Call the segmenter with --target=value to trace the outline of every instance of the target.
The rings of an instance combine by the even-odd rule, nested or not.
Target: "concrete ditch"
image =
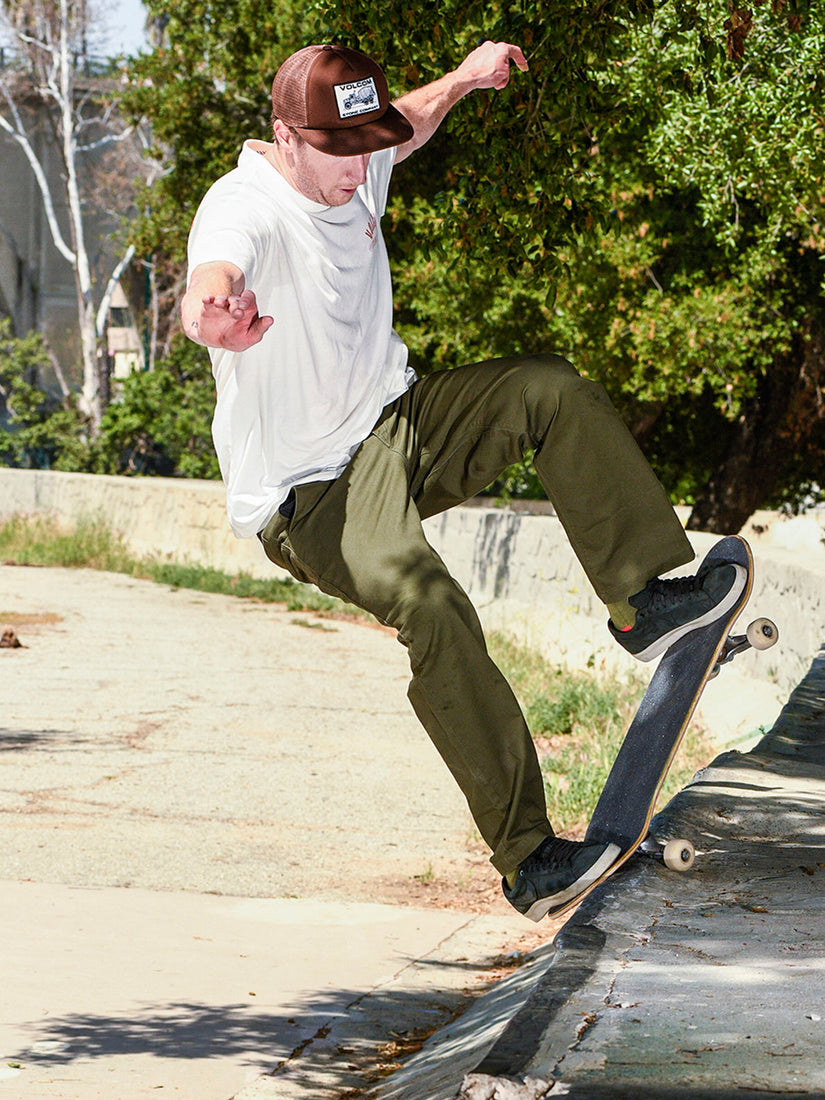
[[[747,753],[727,752],[717,758],[654,819],[652,832],[659,838],[688,837],[700,852],[696,866],[684,875],[669,871],[651,856],[641,856],[590,896],[527,970],[505,981],[369,1097],[373,1100],[532,1100],[561,1095],[581,1100],[633,1099],[752,1100],[767,1095],[825,1097],[825,982],[825,647],[784,707],[772,731]]]

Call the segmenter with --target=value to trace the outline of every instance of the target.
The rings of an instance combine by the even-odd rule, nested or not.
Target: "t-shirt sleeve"
[[[368,173],[368,186],[379,218],[383,216],[386,208],[390,181],[395,161],[396,148],[392,147],[372,154],[369,164]]]
[[[190,279],[194,269],[204,263],[220,261],[230,262],[242,271],[247,286],[254,281],[257,262],[261,254],[261,233],[248,200],[244,199],[239,189],[222,179],[208,191],[201,204],[193,221],[188,240],[188,272]]]

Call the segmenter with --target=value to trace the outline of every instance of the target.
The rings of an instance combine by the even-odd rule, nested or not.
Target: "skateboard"
[[[621,745],[586,832],[585,841],[597,843],[613,842],[620,848],[620,856],[591,884],[574,898],[549,911],[549,915],[558,915],[573,907],[625,863],[648,838],[648,830],[657,796],[707,681],[739,653],[750,648],[765,649],[778,642],[778,629],[769,619],[761,618],[751,623],[744,635],[730,635],[731,628],[750,597],[753,581],[753,558],[747,542],[736,535],[719,540],[703,560],[706,564],[731,563],[745,570],[746,584],[736,604],[723,617],[680,638],[662,656]],[[689,841],[675,838],[662,847],[653,841],[668,867],[682,871],[694,864],[695,852]]]

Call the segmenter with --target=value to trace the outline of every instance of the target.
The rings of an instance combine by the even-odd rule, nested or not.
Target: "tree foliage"
[[[83,462],[84,446],[82,439],[83,420],[70,397],[60,400],[47,392],[45,378],[53,372],[51,359],[43,337],[35,333],[22,338],[14,337],[9,318],[0,318],[0,414],[0,461],[9,466],[28,468],[76,469]]]
[[[152,474],[189,477],[218,478],[219,472],[210,432],[214,393],[209,360],[204,350],[178,336],[163,364],[154,371],[136,372],[127,376],[103,416],[98,434],[90,438],[87,420],[79,411],[72,396],[58,398],[48,390],[46,382],[53,364],[44,340],[37,332],[18,339],[13,335],[9,319],[0,318],[0,462],[15,467],[118,474]]]
[[[430,146],[397,172],[400,193],[391,207],[399,327],[420,370],[510,352],[561,350],[608,388],[674,496],[694,503],[693,526],[736,531],[756,507],[798,499],[823,482],[822,255],[823,149],[823,9],[814,3],[795,7],[781,0],[746,11],[725,0],[670,0],[653,10],[617,4],[523,3],[516,8],[484,8],[496,18],[485,28],[493,36],[524,44],[532,67],[527,77],[515,74],[507,91],[458,106]],[[449,4],[429,5],[410,22],[371,18],[365,0],[346,0],[323,10],[327,27],[359,28],[358,45],[390,56],[398,74],[423,55],[427,77],[461,57],[480,25],[466,4],[453,7],[448,25],[460,28],[447,46],[435,29]]]
[[[720,531],[737,530],[756,507],[797,501],[825,478],[824,445],[823,294],[825,122],[822,105],[825,13],[813,4],[803,18],[779,2],[744,13],[721,2],[691,6],[668,3],[657,12],[650,34],[638,35],[623,65],[627,117],[602,143],[603,176],[621,231],[570,252],[569,319],[586,363],[620,387],[619,400],[669,487],[695,502],[690,526]],[[595,290],[598,307],[589,311],[585,303]]]
[[[366,0],[345,0],[340,4],[319,0],[315,27],[317,38],[345,41],[379,57],[397,94],[435,78],[455,67],[470,50],[486,37],[520,44],[529,59],[530,74],[515,73],[506,90],[476,93],[457,104],[430,145],[399,171],[397,184],[406,200],[420,195],[430,206],[430,234],[416,246],[453,261],[493,262],[501,274],[544,281],[557,272],[558,243],[608,220],[594,158],[598,129],[611,126],[623,112],[610,76],[612,61],[622,58],[633,27],[647,23],[654,0],[523,0],[516,4],[459,0],[431,0],[412,9],[399,4],[379,11]]]
[[[148,10],[162,25],[156,49],[132,65],[131,109],[148,115],[171,169],[151,190],[151,216],[141,224],[139,243],[145,251],[162,247],[179,263],[197,202],[213,179],[233,165],[243,138],[268,136],[269,86],[280,59],[310,41],[333,40],[360,47],[382,60],[394,95],[443,74],[483,37],[517,42],[529,56],[530,72],[514,74],[506,91],[472,94],[455,107],[430,143],[397,169],[386,225],[396,287],[396,324],[420,373],[498,354],[558,350],[607,387],[674,497],[695,503],[693,523],[718,530],[735,530],[755,507],[798,498],[815,482],[823,483],[823,136],[822,85],[825,13],[818,3],[762,0],[747,10],[727,0],[610,0],[426,1],[413,9],[394,1],[379,7],[362,0],[318,0],[307,10],[291,3],[277,11],[255,0],[224,9],[207,0],[184,0],[170,12],[159,0],[148,0]]]
[[[102,422],[92,461],[96,472],[211,478],[220,476],[210,431],[211,417],[214,405],[214,388],[209,360],[204,349],[189,342],[181,334],[173,341],[168,355],[153,372],[134,372],[125,379],[117,399],[109,405]]]

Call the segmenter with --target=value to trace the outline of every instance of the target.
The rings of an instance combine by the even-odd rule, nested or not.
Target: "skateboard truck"
[[[735,656],[748,649],[763,650],[770,648],[778,642],[779,632],[775,623],[768,618],[760,617],[749,624],[744,635],[729,635],[726,639],[721,653],[708,679],[713,679],[718,673],[722,665],[732,661]]]
[[[674,838],[662,842],[649,834],[640,847],[641,852],[646,855],[661,859],[668,868],[675,871],[685,871],[691,868],[695,862],[696,854],[694,845],[688,840],[684,838]]]

